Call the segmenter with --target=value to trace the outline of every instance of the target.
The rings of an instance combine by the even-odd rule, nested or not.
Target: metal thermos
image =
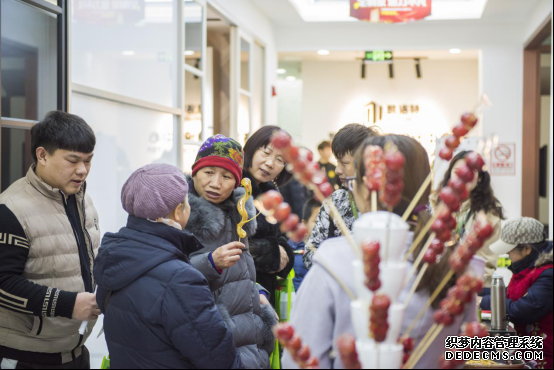
[[[507,330],[508,322],[506,310],[506,287],[504,283],[503,277],[499,274],[494,274],[491,287],[491,327],[492,331],[503,331]]]

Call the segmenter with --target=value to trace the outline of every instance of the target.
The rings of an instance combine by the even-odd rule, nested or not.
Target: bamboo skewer
[[[376,191],[372,191],[371,194],[371,206],[372,212],[377,212],[378,210],[378,194]]]
[[[438,326],[435,322],[426,334],[418,344],[418,345],[414,350],[411,355],[408,361],[405,365],[405,369],[406,368],[413,363],[413,360],[421,348],[423,343],[425,343],[427,340],[434,332]]]
[[[426,253],[435,237],[435,236],[434,232],[429,238],[426,243],[425,245],[419,254],[417,260],[415,261],[413,266],[405,281],[404,285],[408,284],[410,280],[417,270],[423,259],[425,254]]]
[[[413,354],[410,358],[409,364],[407,364],[406,369],[411,369],[415,367],[422,357],[432,344],[444,328],[444,325],[438,325],[432,334],[428,337],[426,341],[422,341],[418,347],[419,348],[418,352]]]
[[[359,247],[354,239],[350,230],[341,216],[338,210],[330,198],[324,200],[324,202],[329,208],[331,212],[331,216],[336,223],[343,236],[346,238],[349,244],[356,255],[359,259],[362,259],[362,255]]]
[[[426,265],[424,265],[422,269],[418,275],[409,293],[408,297],[403,305],[407,308],[421,281],[423,277],[429,266],[427,263]]]
[[[418,235],[418,236],[415,240],[412,245],[406,253],[404,260],[407,261],[411,255],[415,250],[417,247],[425,237],[431,228],[434,222],[438,219],[439,215],[440,212],[435,212],[435,213]]]
[[[412,200],[410,204],[402,217],[403,221],[407,221],[413,211],[419,202],[421,198],[429,186],[430,186],[433,176],[431,171],[428,176],[421,186],[418,192]]]
[[[437,287],[434,292],[431,296],[426,304],[421,310],[416,318],[412,322],[406,331],[403,336],[409,337],[411,333],[417,324],[425,314],[426,311],[432,303],[438,296],[444,288],[448,282],[454,275],[454,271],[450,270]]]

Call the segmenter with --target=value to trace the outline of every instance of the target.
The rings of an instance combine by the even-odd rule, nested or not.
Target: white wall
[[[387,64],[371,64],[366,67],[366,79],[361,79],[361,67],[359,62],[304,62],[302,66],[303,93],[302,106],[302,143],[314,151],[322,140],[329,140],[329,133],[336,133],[340,128],[349,123],[367,123],[367,111],[363,107],[371,101],[383,106],[383,121],[376,123],[386,133],[402,133],[418,138],[431,153],[435,148],[434,137],[446,134],[458,123],[461,114],[474,106],[478,96],[478,60],[457,61],[435,60],[424,60],[421,65],[422,79],[417,79],[413,61],[399,60],[394,63],[395,78],[390,79]],[[398,111],[400,105],[418,105],[420,110],[415,114],[401,115]],[[397,114],[387,115],[387,105],[396,105]]]
[[[537,5],[533,11],[525,24],[524,35],[524,42],[530,39],[538,28],[551,16],[553,5],[551,0],[541,0]]]

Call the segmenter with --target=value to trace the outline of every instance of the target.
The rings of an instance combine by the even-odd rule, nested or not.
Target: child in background
[[[308,230],[307,236],[305,240],[298,243],[295,243],[289,239],[289,245],[293,248],[295,256],[294,266],[295,276],[293,283],[297,293],[302,282],[308,271],[303,262],[303,256],[306,250],[306,242],[310,235],[311,235],[316,223],[322,204],[315,199],[311,199],[304,205],[303,214],[303,222],[306,226]]]

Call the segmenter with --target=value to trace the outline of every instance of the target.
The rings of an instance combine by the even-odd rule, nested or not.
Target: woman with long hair
[[[338,352],[336,344],[339,337],[344,334],[354,334],[350,305],[355,286],[351,264],[356,258],[345,237],[328,240],[322,244],[313,260],[313,266],[304,281],[293,309],[291,323],[302,340],[311,348],[313,355],[319,359],[321,368],[344,368],[341,359],[330,354]],[[355,179],[349,179],[348,183],[361,214],[371,212],[371,196],[364,182],[365,168],[363,161],[363,154],[366,148],[371,145],[383,147],[389,142],[394,143],[406,158],[404,169],[405,185],[400,203],[393,212],[401,217],[431,171],[427,152],[416,140],[406,136],[387,135],[367,139],[355,155]],[[404,323],[405,329],[417,315],[428,300],[437,284],[431,285],[432,280],[441,280],[449,272],[448,259],[443,259],[430,269],[407,308]],[[459,317],[453,325],[442,332],[432,347],[434,352],[418,363],[417,367],[436,368],[443,346],[439,346],[440,340],[444,344],[444,340],[447,335],[457,335],[463,323],[477,318],[476,305],[475,310],[467,312],[464,317]],[[415,239],[421,232],[431,215],[425,210],[429,200],[429,190],[422,197],[409,222]],[[433,309],[430,307],[413,332],[416,344],[433,324]],[[285,368],[297,368],[290,355],[286,354],[284,360]],[[422,251],[424,239],[415,252],[416,257]],[[454,279],[444,289],[443,294],[455,283]],[[440,298],[434,301],[434,307],[438,306]],[[410,285],[402,295],[405,297]]]
[[[484,212],[489,223],[494,226],[494,233],[492,237],[486,241],[483,248],[476,254],[486,261],[486,265],[484,279],[484,284],[485,288],[490,288],[493,274],[497,267],[498,256],[489,247],[499,240],[501,232],[501,221],[505,218],[503,209],[501,204],[495,196],[491,184],[491,177],[488,171],[484,170],[480,172],[475,172],[475,179],[467,185],[470,195],[469,199],[463,203],[459,211],[454,215],[459,223],[456,232],[458,238],[464,237],[472,228],[475,220],[475,216],[480,212]],[[456,171],[460,167],[465,165],[465,159],[472,151],[462,151],[453,158],[447,170],[441,183],[441,188],[447,186],[449,181],[457,178]],[[431,196],[431,205],[434,210],[438,207],[438,191]]]

